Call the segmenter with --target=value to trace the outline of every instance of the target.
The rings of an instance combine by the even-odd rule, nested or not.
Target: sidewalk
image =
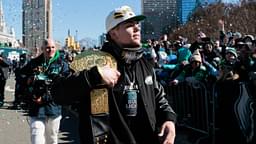
[[[6,144],[29,144],[30,139],[29,132],[29,127],[26,114],[22,111],[13,110],[7,109],[11,106],[14,99],[14,89],[15,81],[13,76],[11,76],[7,81],[5,89],[5,102],[4,106],[0,108],[0,137],[1,143]]]

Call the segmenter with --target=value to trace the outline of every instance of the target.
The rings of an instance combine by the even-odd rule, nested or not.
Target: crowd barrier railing
[[[198,81],[188,82],[184,81],[186,82],[182,82],[177,85],[165,86],[166,91],[168,97],[167,98],[169,102],[177,114],[177,125],[185,127],[201,133],[206,135],[207,136],[211,136],[211,138],[213,138],[215,131],[215,118],[214,97],[214,93],[212,88],[208,88],[204,83]]]

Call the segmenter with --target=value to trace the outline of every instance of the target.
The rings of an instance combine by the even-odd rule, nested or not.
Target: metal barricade
[[[179,126],[183,126],[196,131],[207,135],[208,136],[213,134],[214,132],[214,118],[215,120],[214,111],[214,100],[212,90],[207,89],[206,85],[204,83],[197,81],[193,81],[195,82],[182,82],[177,85],[174,85],[166,87],[166,91],[168,96],[167,98],[169,102],[177,114],[177,123]]]

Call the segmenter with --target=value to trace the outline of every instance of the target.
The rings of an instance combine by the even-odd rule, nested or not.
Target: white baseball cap
[[[108,32],[119,24],[125,21],[130,20],[140,21],[145,19],[147,17],[143,15],[135,15],[135,14],[129,6],[122,6],[118,8],[117,8],[110,12],[110,13],[107,17],[105,23],[106,27],[106,31]]]

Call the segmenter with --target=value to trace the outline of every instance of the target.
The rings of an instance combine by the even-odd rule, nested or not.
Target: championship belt
[[[96,66],[102,67],[108,65],[112,68],[118,69],[117,68],[117,63],[114,57],[108,53],[102,51],[96,50],[87,50],[76,56],[74,60],[70,65],[70,66],[75,72],[81,71],[85,69],[88,70],[95,66]],[[109,113],[108,94],[108,90],[102,85],[97,88],[93,89],[90,91],[91,109],[91,113],[92,115],[96,115],[100,114]]]

